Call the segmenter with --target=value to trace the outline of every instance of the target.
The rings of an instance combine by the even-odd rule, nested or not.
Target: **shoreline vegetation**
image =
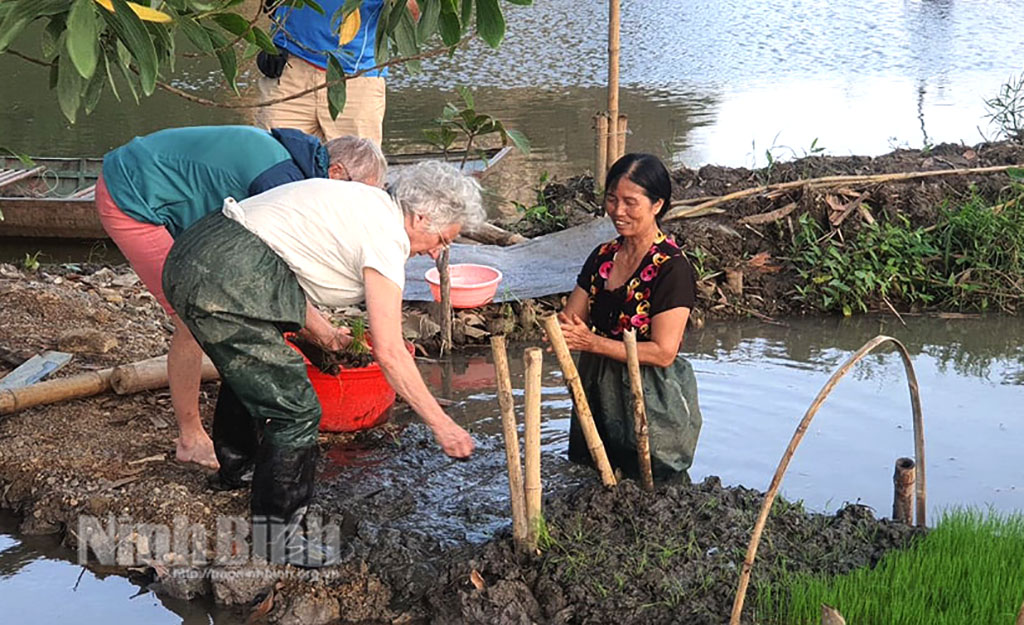
[[[422,492],[415,475],[373,494],[348,492],[347,480],[327,479],[317,498],[329,519],[333,515],[352,532],[356,555],[343,566],[343,575],[321,580],[289,578],[282,569],[234,580],[176,574],[172,561],[130,569],[114,567],[141,584],[159,583],[160,592],[188,599],[204,595],[268,622],[313,625],[342,618],[352,623],[678,623],[680,608],[693,623],[724,623],[761,494],[745,487],[723,488],[714,477],[701,484],[666,484],[652,497],[626,480],[614,491],[604,490],[593,475],[545,454],[545,470],[560,472],[546,487],[546,531],[540,556],[514,553],[504,504],[471,505],[456,519],[461,539],[430,534],[431,518],[410,530],[409,520],[423,514],[413,494]],[[1023,244],[1022,182],[1016,173],[954,176],[821,190],[796,188],[775,197],[752,196],[720,207],[725,212],[668,222],[701,274],[698,323],[752,317],[773,321],[781,315],[879,312],[886,315],[1016,312],[1024,278],[1018,255]],[[169,396],[162,390],[127,396],[101,395],[0,416],[0,506],[14,511],[22,519],[19,532],[57,534],[72,548],[78,544],[76,519],[83,515],[169,525],[176,514],[205,525],[213,536],[218,515],[245,515],[247,493],[209,493],[202,471],[172,461],[174,428]],[[46,348],[75,352],[75,359],[60,372],[59,377],[118,365],[166,353],[169,323],[153,299],[126,267],[0,265],[0,374]],[[753,622],[760,597],[779,597],[784,572],[835,575],[873,565],[920,534],[881,519],[862,506],[845,506],[834,514],[811,514],[796,503],[776,501],[760,553],[744,622]],[[795,178],[1024,164],[1024,147],[1006,142],[974,146],[942,145],[927,150],[901,150],[875,158],[813,156],[755,171],[710,166],[673,172],[678,200],[720,195]],[[425,479],[445,484],[475,483],[485,472],[501,484],[504,453],[496,437],[481,436],[473,463],[444,463],[432,453],[429,432],[408,422],[400,409],[393,424],[355,435],[321,435],[320,444],[326,455],[343,442],[381,451],[407,474],[408,466],[420,466]],[[457,312],[453,335],[459,345],[485,344],[493,331],[526,341],[540,337],[535,323],[543,313],[561,307],[560,296]],[[598,206],[586,177],[548,185],[541,191],[557,229],[593,218]],[[437,353],[429,303],[406,305],[405,335],[421,346],[420,356]],[[217,387],[205,384],[201,412],[208,421]],[[339,320],[361,314],[357,307],[333,312]],[[460,523],[485,537],[469,540]],[[474,493],[448,493],[445,498],[480,497]],[[325,461],[320,471],[338,470]]]

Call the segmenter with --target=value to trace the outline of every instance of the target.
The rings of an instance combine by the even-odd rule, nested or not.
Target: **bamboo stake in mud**
[[[598,113],[595,117],[596,139],[596,161],[594,173],[594,189],[595,193],[603,189],[605,177],[608,169],[608,139],[609,125],[607,116],[603,113]]]
[[[441,357],[450,352],[452,347],[452,309],[450,289],[450,272],[449,267],[450,249],[446,246],[438,256],[436,263],[439,274],[440,289],[441,293],[440,309],[438,322],[441,329],[441,343],[439,353]]]
[[[522,467],[520,461],[520,452],[506,345],[505,336],[491,336],[491,343],[497,381],[498,397],[501,413],[508,471],[511,514],[513,521],[513,536],[516,544],[521,548],[525,548],[528,535]]]
[[[912,524],[913,506],[913,491],[916,479],[916,472],[914,459],[903,457],[896,460],[893,479],[894,487],[894,495],[892,519],[908,526]]]
[[[616,161],[618,152],[617,125],[619,117],[619,72],[620,34],[620,0],[609,0],[608,71],[608,106],[609,130],[607,142],[608,164]]]
[[[614,160],[617,160],[626,154],[626,142],[628,122],[628,117],[621,113],[618,117],[616,136],[616,155]]]
[[[751,537],[743,564],[730,618],[729,625],[739,625],[753,564],[766,522],[783,477],[794,454],[816,413],[840,380],[852,369],[855,364],[880,345],[892,343],[902,359],[907,379],[911,402],[915,444],[915,460],[918,476],[915,490],[917,527],[926,527],[925,457],[923,423],[919,387],[908,350],[899,340],[880,334],[866,343],[845,362],[828,380],[822,388],[798,425],[779,463],[762,503]]]
[[[599,434],[596,428],[590,408],[584,392],[578,372],[563,335],[556,314],[548,314],[542,318],[542,324],[562,370],[565,383],[572,395],[578,419],[591,456],[605,486],[611,487],[616,485],[616,480]]]
[[[528,532],[528,544],[531,550],[536,549],[540,528],[542,509],[541,462],[540,445],[542,362],[542,351],[539,347],[527,348],[524,353],[525,375],[524,427],[525,491],[526,512]]]
[[[654,489],[648,431],[648,426],[641,373],[639,363],[635,330],[629,329],[623,333],[627,357],[627,366],[629,374],[633,403],[634,426],[637,444],[638,464],[644,489],[652,493]]]

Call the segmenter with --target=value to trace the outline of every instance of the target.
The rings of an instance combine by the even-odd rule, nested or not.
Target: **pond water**
[[[696,481],[715,474],[726,484],[765,489],[800,418],[830,374],[867,340],[880,333],[900,338],[909,348],[920,384],[926,435],[929,515],[932,522],[942,509],[961,504],[1006,511],[1024,509],[1024,468],[1019,461],[1023,425],[1016,410],[1024,398],[1024,348],[1011,338],[1024,334],[1024,320],[1001,317],[971,319],[907,318],[907,328],[892,318],[824,319],[790,319],[780,326],[749,322],[712,322],[704,330],[688,332],[683,348],[696,370],[704,423],[691,476]],[[898,456],[913,456],[910,402],[900,358],[889,348],[860,362],[838,386],[815,418],[785,477],[781,493],[818,511],[833,511],[845,502],[860,502],[873,508],[879,517],[891,512],[893,463]],[[137,588],[124,579],[85,572],[74,590],[81,569],[72,563],[74,554],[56,547],[52,540],[15,537],[13,521],[0,521],[0,605],[15,607],[23,623],[53,622],[73,613],[78,622],[101,622],[112,617],[150,622],[233,623],[233,614],[159,598]],[[448,412],[482,439],[480,449],[500,456],[500,421],[488,353],[461,355],[449,365],[422,364],[424,375],[435,392],[457,402]],[[547,453],[565,456],[571,403],[552,356],[547,355],[544,372],[542,444]],[[522,402],[521,344],[509,349],[517,401]],[[474,489],[485,508],[506,495],[498,479],[494,488]],[[373,480],[389,477],[359,466],[360,488],[374,490]],[[561,482],[561,474],[547,470],[548,490]],[[432,493],[428,505],[446,506],[444,493]],[[345,456],[345,450],[328,451],[328,459]],[[494,464],[481,457],[480,466]],[[415,515],[432,513],[419,508]]]
[[[984,98],[993,96],[1011,74],[1022,71],[1024,3],[1008,0],[878,0],[867,7],[859,0],[769,0],[753,3],[742,0],[626,0],[622,2],[621,109],[630,116],[629,149],[652,151],[678,164],[764,165],[766,149],[776,158],[800,156],[815,144],[834,154],[878,154],[895,147],[951,141],[978,142],[986,129]],[[543,170],[566,176],[593,166],[592,114],[606,107],[606,3],[546,0],[531,7],[508,6],[507,39],[497,53],[477,44],[449,59],[427,61],[420,76],[396,70],[390,80],[385,144],[389,150],[412,146],[458,85],[470,85],[476,90],[478,106],[524,131],[533,140],[532,180]],[[0,121],[0,145],[36,155],[99,155],[137,135],[168,126],[249,121],[249,114],[202,107],[159,92],[140,106],[116,103],[108,93],[98,111],[71,127],[61,117],[44,71],[15,58],[0,57],[0,66],[9,86],[0,97],[6,113]],[[211,64],[185,60],[179,64],[172,82],[206,96],[224,96]],[[250,66],[242,81],[251,80],[256,70]]]

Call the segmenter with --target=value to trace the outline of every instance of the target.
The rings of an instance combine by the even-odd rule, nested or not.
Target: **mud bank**
[[[495,432],[474,431],[478,449],[470,463],[453,462],[441,454],[428,431],[399,405],[389,425],[358,435],[322,435],[316,510],[323,522],[339,526],[352,552],[341,566],[323,575],[296,575],[296,570],[218,560],[218,521],[246,518],[247,492],[212,493],[205,486],[205,471],[173,460],[175,425],[166,390],[126,396],[104,395],[30,409],[0,418],[0,505],[21,515],[21,533],[59,535],[72,549],[81,543],[82,517],[92,517],[129,555],[130,561],[101,568],[178,598],[204,597],[275,623],[378,622],[386,623],[607,622],[635,619],[665,623],[683,605],[708,623],[729,602],[759,494],[741,489],[722,489],[711,481],[693,489],[679,484],[648,498],[627,481],[614,494],[601,490],[589,469],[569,465],[562,456],[546,454],[543,459],[550,535],[544,555],[526,559],[513,554],[508,539],[507,485],[501,443]],[[165,352],[168,334],[163,313],[127,271],[27,273],[6,266],[0,274],[2,374],[27,352],[64,347],[76,354],[61,376],[153,356]],[[865,510],[846,511],[834,518],[811,515],[786,505],[775,516],[761,563],[788,561],[811,570],[838,570],[872,562],[882,551],[903,544],[908,532],[874,520]],[[206,563],[188,565],[177,542],[164,549],[140,523],[175,528],[178,520],[205,528]],[[203,386],[201,413],[210,419],[216,383]],[[485,587],[479,591],[468,581],[474,568],[483,576]],[[244,539],[230,553],[245,556]]]
[[[803,282],[788,256],[794,243],[795,227],[801,215],[809,215],[824,231],[823,241],[842,252],[844,241],[871,220],[896,223],[906,219],[912,227],[933,227],[941,218],[943,207],[957,208],[975,196],[991,206],[1003,201],[1011,180],[1006,172],[987,175],[962,175],[849,185],[845,188],[822,190],[801,186],[775,194],[760,194],[720,204],[723,213],[666,221],[665,228],[684,246],[701,275],[698,296],[701,312],[708,317],[771,316],[815,312],[794,288]],[[696,169],[681,168],[672,172],[674,202],[717,197],[760,186],[828,176],[856,176],[1014,165],[1024,163],[1024,146],[1010,141],[975,145],[943,144],[924,150],[899,150],[876,157],[850,156],[811,156],[756,170],[709,165]],[[522,219],[506,221],[505,226],[535,235],[584,222],[602,212],[589,175],[547,185],[542,193],[547,207],[543,221]],[[855,198],[866,206],[868,216],[857,210],[837,224],[829,222],[836,205],[850,205]],[[878,301],[878,309],[888,312]]]

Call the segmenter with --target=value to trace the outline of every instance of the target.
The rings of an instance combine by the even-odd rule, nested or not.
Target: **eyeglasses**
[[[452,242],[445,237],[440,228],[434,228],[436,234],[437,234],[441,243],[441,247],[444,249],[449,249]]]

